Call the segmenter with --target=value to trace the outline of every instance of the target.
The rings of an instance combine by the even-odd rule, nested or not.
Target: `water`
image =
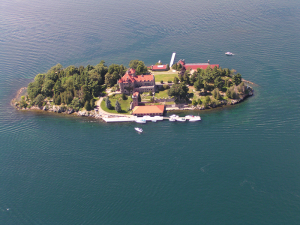
[[[0,189],[0,224],[298,224],[300,219],[299,116],[299,68],[298,63],[300,47],[299,1],[252,1],[242,2],[236,0],[188,1],[92,1],[87,2],[73,1],[2,0],[0,4]],[[108,124],[88,118],[40,113],[16,111],[8,104],[18,89],[28,84],[37,73],[44,72],[57,63],[68,65],[95,65],[104,59],[107,64],[116,63],[127,65],[131,59],[141,59],[149,66],[160,60],[168,64],[173,51],[177,52],[176,59],[184,58],[188,62],[204,62],[219,63],[222,67],[235,68],[246,79],[259,85],[255,87],[255,96],[236,106],[201,112],[202,123],[180,123],[160,122],[141,125],[144,131],[140,136],[134,130],[135,124]],[[232,57],[225,57],[226,50],[236,54]]]

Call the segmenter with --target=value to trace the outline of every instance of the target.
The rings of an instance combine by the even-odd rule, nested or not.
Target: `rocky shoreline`
[[[49,112],[66,114],[70,115],[70,114],[79,116],[88,117],[92,117],[98,119],[102,118],[104,116],[108,116],[108,115],[112,116],[110,114],[99,110],[100,105],[96,104],[96,108],[94,110],[88,111],[84,110],[76,112],[71,108],[67,108],[66,106],[62,106],[47,104],[41,107],[35,106],[28,107],[24,108],[21,108],[19,103],[17,100],[22,96],[20,96],[25,90],[26,92],[27,87],[23,87],[17,91],[16,97],[12,99],[11,104],[14,107],[18,110],[31,111],[39,110],[42,111]],[[181,107],[166,108],[166,111],[176,111],[197,110],[202,110],[215,108],[220,107],[227,105],[234,105],[239,103],[243,101],[248,97],[252,96],[254,91],[251,87],[251,90],[246,94],[242,96],[238,99],[230,99],[229,101],[223,100],[220,101],[220,104],[216,105],[212,105],[206,108],[203,106],[191,106],[185,105]],[[113,115],[118,117],[118,114]],[[124,115],[119,115],[122,116]]]

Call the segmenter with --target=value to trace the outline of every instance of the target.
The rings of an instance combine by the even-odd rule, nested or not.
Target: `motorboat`
[[[146,120],[144,119],[138,119],[134,121],[137,123],[146,123]]]
[[[141,132],[140,133],[144,131],[142,130],[144,129],[136,127],[134,128],[137,132]]]
[[[230,56],[234,55],[234,54],[230,52],[226,52],[225,55]]]
[[[199,116],[194,116],[189,118],[189,122],[192,122],[201,121],[201,117]]]
[[[175,114],[174,114],[169,117],[171,118],[178,118],[179,116]]]
[[[176,118],[172,117],[171,118],[170,116],[169,121],[174,122],[176,121]]]
[[[181,122],[185,122],[186,120],[186,118],[184,117],[180,117],[176,118],[176,121]]]

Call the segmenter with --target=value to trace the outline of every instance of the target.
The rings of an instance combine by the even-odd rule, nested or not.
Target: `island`
[[[99,118],[113,116],[162,116],[165,111],[176,110],[202,110],[236,104],[242,101],[249,96],[253,95],[253,88],[249,86],[250,82],[243,80],[241,74],[227,68],[221,68],[219,64],[201,63],[187,63],[181,59],[170,68],[168,64],[162,64],[160,61],[154,65],[147,67],[143,61],[137,60],[131,60],[128,68],[123,65],[113,64],[107,66],[103,60],[95,66],[89,65],[76,67],[71,65],[64,69],[60,63],[54,66],[45,73],[36,75],[33,81],[26,87],[20,89],[17,95],[12,101],[12,105],[19,110],[41,110],[51,112],[70,114],[75,114],[81,116],[88,116]]]

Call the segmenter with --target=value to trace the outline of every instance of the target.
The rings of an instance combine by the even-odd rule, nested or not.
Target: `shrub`
[[[162,81],[164,80],[159,81],[161,82],[161,84],[165,83]]]
[[[164,85],[163,86],[164,90],[170,89],[170,86],[166,84]]]
[[[195,106],[197,105],[197,100],[193,99],[192,101],[192,105]]]
[[[172,81],[170,80],[168,80],[168,83],[172,83]]]
[[[122,93],[122,100],[127,100],[128,99],[126,95],[124,94],[126,93]]]

